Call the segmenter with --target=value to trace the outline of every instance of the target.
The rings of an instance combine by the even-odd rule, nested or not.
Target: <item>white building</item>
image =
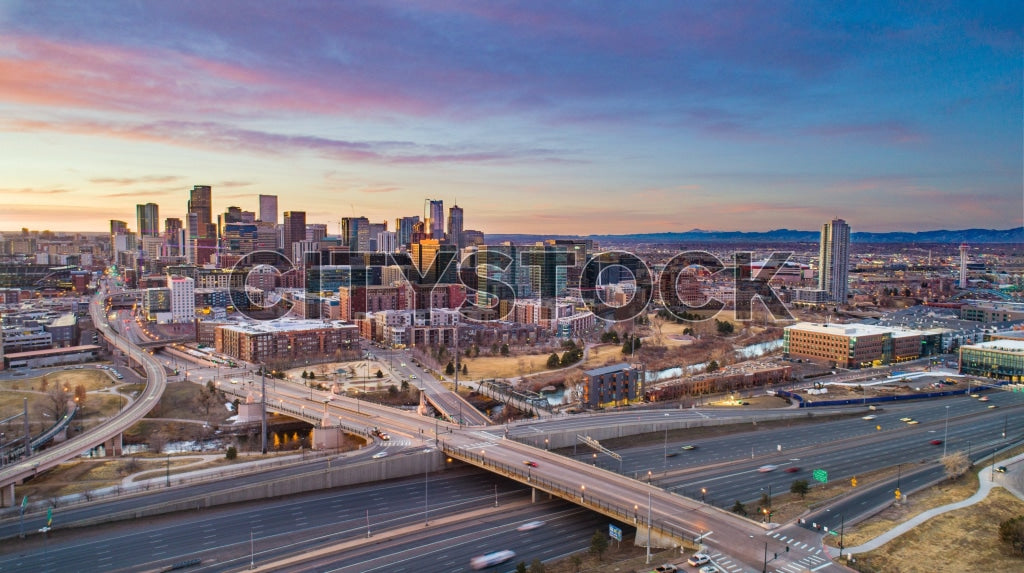
[[[171,314],[173,322],[183,322],[192,321],[195,316],[195,285],[193,279],[188,277],[176,276],[168,276],[167,286],[170,290],[171,296]]]

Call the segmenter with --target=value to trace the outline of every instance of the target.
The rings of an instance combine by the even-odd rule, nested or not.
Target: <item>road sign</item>
[[[820,469],[814,469],[812,475],[813,479],[822,483],[828,483],[828,474],[826,470]]]
[[[622,540],[622,530],[619,528],[609,523],[609,535],[611,538],[621,542]]]

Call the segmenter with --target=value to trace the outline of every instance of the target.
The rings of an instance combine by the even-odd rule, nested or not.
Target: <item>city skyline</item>
[[[3,143],[0,228],[101,232],[115,219],[135,223],[137,204],[158,204],[161,217],[184,218],[191,187],[212,185],[214,215],[233,205],[259,212],[259,195],[277,195],[279,212],[305,211],[309,223],[329,223],[357,215],[378,221],[420,214],[425,197],[466,208],[468,226],[490,233],[584,234],[717,230],[813,229],[838,214],[860,232],[1019,227],[1022,223],[1021,8],[1008,5],[839,6],[716,4],[714,9],[683,5],[424,3],[331,5],[106,3],[106,7],[48,2],[7,2],[0,9],[2,84],[0,138]]]

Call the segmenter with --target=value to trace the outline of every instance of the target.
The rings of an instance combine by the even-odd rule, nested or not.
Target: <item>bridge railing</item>
[[[572,502],[579,504],[625,523],[631,523],[640,527],[649,527],[653,535],[678,541],[682,544],[693,544],[699,533],[656,519],[648,525],[646,511],[638,506],[618,503],[589,495],[583,490],[566,486],[562,483],[533,475],[530,466],[519,467],[494,460],[464,448],[453,447],[441,441],[440,447],[445,454],[483,468]],[[677,496],[677,494],[658,489],[658,492]]]

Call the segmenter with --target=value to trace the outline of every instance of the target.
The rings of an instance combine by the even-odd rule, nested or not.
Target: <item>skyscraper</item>
[[[450,243],[455,245],[460,250],[463,246],[462,236],[464,223],[463,222],[463,209],[456,204],[449,209],[448,228],[448,238]]]
[[[396,232],[398,245],[407,248],[409,248],[412,242],[413,230],[415,224],[419,222],[419,216],[412,216],[410,217],[402,217],[396,219],[395,230]]]
[[[197,226],[194,230],[190,228],[190,233],[193,233],[196,238],[216,238],[216,227],[212,221],[212,190],[210,186],[199,185],[195,185],[190,193],[190,198],[188,202],[188,213],[195,213]]]
[[[429,200],[429,214],[430,226],[429,230],[431,238],[440,240],[444,238],[444,219],[443,200]]]
[[[293,257],[293,245],[306,239],[306,213],[303,211],[290,211],[284,213],[283,234],[283,250],[286,257]],[[292,261],[296,266],[300,266],[302,261]]]
[[[365,217],[343,217],[341,221],[342,229],[342,239],[344,244],[348,246],[350,251],[359,251],[363,252],[370,251],[370,221]]]
[[[850,236],[850,228],[843,219],[835,219],[823,225],[821,230],[820,249],[819,289],[828,292],[832,300],[839,304],[845,304],[847,298]]]
[[[278,197],[275,195],[261,195],[259,197],[259,221],[277,224],[278,214]]]
[[[159,236],[159,209],[157,204],[153,203],[137,204],[136,208],[137,212],[137,227],[139,235],[143,237],[154,237]]]

